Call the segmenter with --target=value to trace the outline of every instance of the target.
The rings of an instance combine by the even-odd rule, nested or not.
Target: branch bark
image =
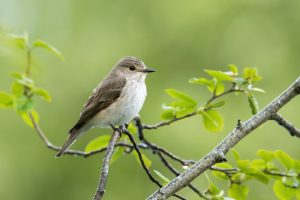
[[[224,161],[226,153],[241,140],[251,132],[261,125],[267,121],[273,119],[274,115],[276,115],[279,109],[300,93],[300,77],[298,77],[294,83],[268,105],[258,113],[245,122],[241,124],[229,133],[227,137],[220,143],[210,152],[192,166],[186,170],[180,175],[174,179],[168,184],[155,192],[146,199],[151,200],[160,200],[168,198],[176,192],[188,185],[192,181],[197,177],[216,163]]]
[[[111,157],[112,157],[114,149],[114,147],[116,143],[120,137],[120,133],[121,134],[117,128],[113,133],[111,137],[108,145],[107,148],[104,159],[103,160],[102,169],[101,169],[99,185],[98,184],[97,190],[93,199],[94,200],[101,200],[105,192],[105,188],[108,176],[109,169]]]

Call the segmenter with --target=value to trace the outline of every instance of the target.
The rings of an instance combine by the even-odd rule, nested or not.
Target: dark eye
[[[132,71],[134,71],[136,69],[135,66],[131,66],[128,68]]]

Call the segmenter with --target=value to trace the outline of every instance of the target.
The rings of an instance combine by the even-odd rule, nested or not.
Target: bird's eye
[[[134,71],[136,69],[135,66],[131,66],[128,68],[132,71]]]

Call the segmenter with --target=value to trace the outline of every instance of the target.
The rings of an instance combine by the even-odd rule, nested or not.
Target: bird
[[[88,130],[95,127],[106,128],[118,126],[122,126],[129,123],[134,118],[137,116],[143,105],[147,94],[145,79],[148,73],[155,72],[155,69],[147,68],[143,61],[133,56],[126,56],[117,62],[115,66],[112,69],[93,91],[92,94],[85,103],[81,112],[79,119],[69,131],[69,135],[67,139],[60,149],[56,156],[57,157],[61,157],[78,138],[80,136]]]

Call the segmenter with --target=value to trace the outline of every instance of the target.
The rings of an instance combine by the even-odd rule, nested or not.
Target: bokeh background
[[[258,85],[268,93],[256,95],[262,108],[280,93],[299,76],[300,30],[300,2],[295,0],[288,1],[274,0],[258,0],[248,1],[232,0],[222,1],[212,0],[208,1],[200,0],[181,1],[177,0],[151,1],[123,0],[109,1],[91,0],[87,1],[73,0],[0,0],[0,28],[16,34],[28,33],[31,39],[42,39],[57,47],[66,57],[64,63],[42,50],[34,52],[34,69],[33,76],[37,84],[48,89],[54,98],[51,104],[39,102],[37,108],[41,117],[41,126],[54,144],[63,144],[67,131],[77,119],[83,104],[91,91],[121,57],[131,55],[139,57],[150,67],[156,68],[157,72],[147,78],[148,97],[140,114],[144,122],[151,124],[160,121],[161,104],[172,100],[164,93],[164,88],[174,88],[186,91],[201,102],[205,102],[209,97],[204,87],[187,84],[189,78],[205,76],[203,69],[207,68],[225,70],[228,64],[235,64],[241,67],[257,67],[264,80]],[[0,110],[1,127],[0,142],[0,199],[10,200],[19,199],[28,200],[39,199],[50,200],[55,199],[74,200],[91,199],[97,185],[103,154],[87,158],[65,156],[59,160],[54,158],[55,153],[45,147],[34,131],[29,128],[12,110]],[[200,117],[196,116],[164,128],[146,133],[150,140],[185,158],[199,159],[211,150],[236,125],[237,119],[246,120],[251,116],[245,96],[230,95],[225,107],[220,109],[225,119],[225,129],[221,133],[212,134],[204,130]],[[132,155],[125,155],[112,165],[108,182],[105,199],[144,199],[156,189]],[[300,153],[299,140],[290,136],[273,122],[268,122],[248,136],[235,147],[244,159],[254,159],[256,150],[263,148],[271,150],[282,149],[298,159]],[[1,46],[0,57],[0,90],[9,90],[11,81],[10,72],[24,70],[25,62],[24,55],[13,56]],[[250,183],[250,192],[249,199],[277,199],[272,191],[272,183],[267,186],[257,182]],[[299,124],[300,99],[295,99],[279,112],[295,124]],[[82,150],[90,140],[101,134],[109,134],[111,130],[92,130],[73,146]],[[167,172],[156,158],[145,152],[153,161],[153,169],[157,169],[171,178],[171,174]],[[207,184],[205,177],[201,175],[194,184],[204,189]],[[190,199],[197,199],[196,195],[186,189],[179,193]],[[227,187],[223,182],[215,182],[221,187]]]

